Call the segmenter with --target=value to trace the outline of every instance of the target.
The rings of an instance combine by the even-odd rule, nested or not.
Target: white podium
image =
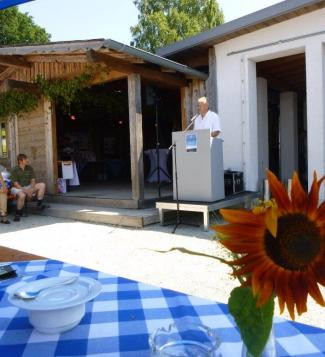
[[[178,199],[184,201],[207,202],[214,202],[225,198],[224,185],[223,150],[223,139],[211,138],[210,134],[210,130],[195,130],[184,132],[174,132],[172,135],[172,141],[176,146],[173,151],[173,197],[176,201],[175,153],[176,153],[176,160],[178,180]]]

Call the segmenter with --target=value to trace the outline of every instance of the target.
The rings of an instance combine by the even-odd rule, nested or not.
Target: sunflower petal
[[[274,285],[272,281],[270,280],[266,280],[263,285],[257,302],[257,307],[261,307],[262,306],[269,300],[273,293],[274,289]]]
[[[231,236],[232,238],[241,239],[244,237],[248,240],[254,240],[255,238],[262,237],[264,234],[264,227],[258,227],[248,226],[237,224],[225,224],[227,225],[223,225],[213,226],[213,229],[218,233],[219,233],[223,234],[227,236]]]
[[[304,273],[300,272],[296,272],[293,276],[290,283],[294,298],[297,309],[298,315],[300,315],[305,312],[307,311],[307,305],[308,291],[304,279]]]
[[[306,210],[307,196],[308,198],[307,194],[303,188],[299,179],[297,172],[294,172],[292,180],[291,198],[293,209],[294,211],[305,212]]]
[[[318,208],[319,198],[319,189],[325,178],[325,176],[323,176],[318,182],[316,172],[314,172],[314,177],[313,181],[308,197],[307,215],[312,219],[314,219]]]
[[[319,207],[316,214],[316,221],[318,222],[325,223],[325,202],[323,202]]]
[[[251,212],[246,210],[237,210],[225,209],[221,209],[220,212],[223,217],[227,222],[232,223],[236,223],[248,225],[259,226],[263,225],[263,217],[255,215]]]
[[[267,228],[273,237],[275,238],[277,234],[278,222],[278,211],[277,207],[271,207],[266,211],[265,218],[265,223]]]
[[[319,283],[324,286],[325,286],[325,267],[323,262],[325,261],[325,257],[322,258],[321,263],[317,264],[314,268],[314,273],[318,282]]]
[[[307,282],[308,286],[308,291],[309,293],[318,304],[322,306],[325,306],[325,302],[323,297],[316,280],[314,274],[310,272],[310,273],[305,276],[305,281]]]
[[[284,186],[283,185],[272,172],[268,170],[267,173],[268,180],[269,182],[270,190],[280,210],[283,211],[287,212],[291,211],[292,206],[287,192]]]

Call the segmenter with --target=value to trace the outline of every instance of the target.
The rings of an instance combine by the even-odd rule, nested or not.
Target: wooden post
[[[188,87],[181,87],[181,110],[182,126],[182,130],[184,130],[188,125],[191,118],[191,112],[190,114],[191,108],[191,103],[190,92],[190,88]]]
[[[8,129],[9,143],[10,163],[11,167],[15,167],[17,163],[16,159],[19,152],[18,133],[17,115],[14,115],[8,119]]]
[[[44,105],[45,127],[45,146],[46,168],[46,180],[47,192],[52,193],[56,193],[54,175],[54,155],[53,134],[52,117],[51,108],[51,104],[49,100],[44,100]]]
[[[143,138],[142,117],[141,94],[141,78],[139,74],[130,74],[128,78],[129,118],[130,138],[131,173],[132,183],[132,199],[139,201],[144,199],[144,181],[143,158]]]
[[[209,101],[209,106],[211,110],[216,112],[218,111],[217,96],[217,74],[215,49],[213,47],[209,49],[209,77],[206,82],[206,94]]]

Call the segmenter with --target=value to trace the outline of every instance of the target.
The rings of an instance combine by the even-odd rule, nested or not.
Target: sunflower
[[[281,312],[282,314],[286,306],[293,320],[295,316],[295,309],[299,315],[307,311],[307,299],[309,294],[320,306],[325,306],[325,302],[318,284],[325,286],[325,202],[319,206],[319,190],[325,176],[318,182],[316,172],[309,194],[305,192],[299,180],[297,173],[293,174],[291,195],[289,196],[285,188],[272,172],[268,171],[269,185],[275,204],[258,211],[236,210],[221,210],[222,217],[231,224],[212,227],[218,232],[222,234],[221,244],[240,257],[229,263],[235,270],[234,275],[242,278],[247,277],[246,282],[251,286],[253,293],[257,298],[257,305],[262,306],[273,296],[277,296]]]

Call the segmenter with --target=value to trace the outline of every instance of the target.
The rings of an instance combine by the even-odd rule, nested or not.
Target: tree
[[[35,24],[33,18],[27,13],[21,13],[17,7],[13,7],[0,11],[0,45],[28,44],[37,44],[49,42],[51,35],[47,33],[45,29]]]
[[[139,11],[138,24],[130,29],[133,37],[133,44],[138,47],[146,50],[154,52],[157,48],[165,46],[171,43],[176,42],[204,31],[215,27],[224,22],[224,15],[216,0],[134,0],[133,2]]]

